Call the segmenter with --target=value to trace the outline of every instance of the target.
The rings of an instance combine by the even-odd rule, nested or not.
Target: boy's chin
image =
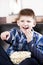
[[[22,31],[27,32],[25,31],[30,31],[32,29],[28,28],[21,28]]]
[[[25,32],[30,31],[30,29],[24,29],[23,27],[22,31]]]

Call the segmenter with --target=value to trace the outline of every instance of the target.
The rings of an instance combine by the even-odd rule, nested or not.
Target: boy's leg
[[[13,65],[13,64],[10,60],[10,59],[0,44],[0,65]]]
[[[2,47],[1,45],[3,42],[0,37],[0,65],[13,65],[13,63],[11,62],[9,57]]]
[[[33,58],[28,58],[26,59],[19,64],[20,65],[39,65],[37,61]]]

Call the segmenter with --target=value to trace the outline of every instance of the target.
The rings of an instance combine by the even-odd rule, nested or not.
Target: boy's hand
[[[29,30],[26,30],[25,34],[27,38],[27,42],[30,42],[32,40],[33,36],[33,32]]]
[[[10,37],[10,33],[7,31],[3,32],[1,34],[1,39],[4,40],[8,40]]]

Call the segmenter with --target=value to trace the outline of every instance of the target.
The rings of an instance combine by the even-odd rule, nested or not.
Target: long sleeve
[[[43,64],[43,37],[41,38],[40,39],[35,46],[35,43],[32,49],[33,56],[37,59],[39,59],[37,60],[41,63],[39,64]]]
[[[10,35],[10,37],[6,42],[10,44],[14,43],[12,42],[16,40],[15,39],[16,29],[12,28],[14,29],[12,29],[9,31]]]

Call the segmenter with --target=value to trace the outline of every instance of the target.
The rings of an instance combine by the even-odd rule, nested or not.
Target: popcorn
[[[17,51],[12,54],[10,56],[11,61],[15,64],[18,64],[27,58],[31,58],[31,52],[27,51]]]

